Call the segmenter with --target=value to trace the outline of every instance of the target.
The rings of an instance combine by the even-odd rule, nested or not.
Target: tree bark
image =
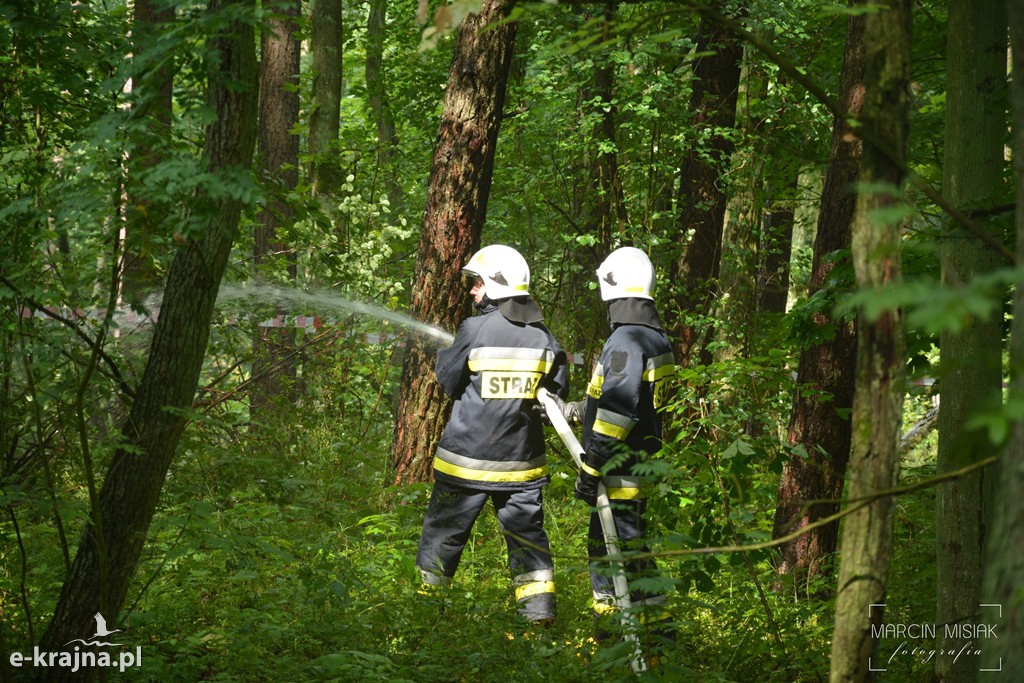
[[[679,289],[674,303],[680,317],[673,334],[676,343],[675,358],[684,366],[700,352],[707,325],[686,323],[687,314],[707,315],[717,290],[727,198],[722,177],[729,164],[734,145],[726,135],[713,131],[703,147],[690,146],[680,164],[678,198],[681,257],[670,265],[670,279]],[[743,47],[726,29],[702,17],[695,50],[701,55],[694,66],[694,83],[690,103],[695,130],[719,131],[732,128],[735,123],[737,96]],[[688,245],[681,243],[692,230],[693,234]]]
[[[1004,87],[1006,67],[1006,18],[1004,0],[950,0],[948,20],[947,81],[943,190],[947,201],[961,210],[985,208],[993,202],[993,192],[1002,186],[1003,169],[1004,101],[998,92]],[[972,412],[999,410],[1002,397],[1002,305],[984,319],[973,320],[960,331],[946,330],[940,335],[941,407],[939,412],[937,474],[943,474],[990,455],[992,446],[984,432],[965,428]],[[937,624],[976,623],[979,616],[985,535],[997,468],[986,468],[936,488],[936,544]],[[939,251],[943,286],[962,289],[977,276],[988,274],[1002,266],[1001,256],[952,223],[947,228]],[[937,683],[970,683],[980,678],[977,657],[936,657],[935,666]],[[947,636],[947,628],[938,628],[936,650],[960,650],[970,641]]]
[[[383,51],[386,23],[387,0],[370,0],[370,10],[367,23],[365,76],[370,108],[374,115],[377,131],[377,176],[383,175],[386,193],[390,203],[396,212],[400,214],[404,203],[404,195],[394,163],[394,153],[398,146],[398,141],[393,114],[387,98]]]
[[[122,297],[132,304],[141,304],[146,295],[159,288],[158,274],[153,259],[153,238],[166,230],[167,211],[165,206],[151,199],[136,180],[140,173],[157,165],[165,157],[161,146],[171,134],[173,84],[173,66],[168,55],[156,52],[154,39],[174,18],[174,10],[151,0],[136,0],[134,4],[134,20],[132,30],[135,67],[132,76],[132,89],[135,113],[147,123],[141,135],[136,135],[136,149],[127,164],[123,265],[121,269]]]
[[[797,384],[788,430],[788,442],[799,454],[785,464],[779,485],[773,537],[778,538],[837,512],[839,503],[802,508],[810,500],[839,500],[842,492],[851,439],[851,423],[847,412],[852,408],[856,351],[856,330],[854,322],[834,319],[831,305],[824,305],[814,314],[813,323],[820,328],[832,328],[835,335],[802,351],[798,365]],[[808,295],[826,295],[831,288],[844,289],[849,283],[836,283],[834,271],[843,264],[840,255],[850,248],[856,196],[853,188],[858,176],[862,145],[853,135],[845,119],[835,118],[829,163],[823,187]],[[795,577],[798,587],[827,568],[826,561],[837,547],[838,523],[815,528],[779,549],[778,573]],[[864,105],[864,14],[849,17],[844,62],[840,81],[843,108],[858,116]]]
[[[340,169],[337,156],[337,144],[340,131],[340,103],[342,87],[342,0],[313,0],[310,21],[311,25],[312,79],[309,126],[308,151],[312,159],[310,176],[311,192],[316,197],[332,194],[340,183]]]
[[[1021,588],[1024,584],[1024,533],[1024,421],[1017,420],[1013,425],[1010,440],[1003,453],[1001,461],[1002,473],[998,480],[991,520],[991,533],[986,534],[986,559],[984,571],[983,603],[1000,605],[1001,618],[996,639],[988,639],[983,643],[981,668],[1002,671],[995,676],[1007,681],[1024,681],[1024,659],[1021,655],[1021,644],[1024,640],[1024,603],[1021,599]],[[1010,93],[1013,116],[1013,134],[1016,206],[1017,268],[1024,268],[1024,15],[1014,0],[1009,0],[1007,6],[1012,58],[1012,76],[1010,80]],[[1014,400],[1020,401],[1024,393],[1024,288],[1018,286],[1014,298],[1014,311],[1010,350],[1011,383],[1010,392]],[[989,621],[992,608],[987,608],[983,621]]]
[[[418,250],[410,312],[414,318],[454,331],[468,313],[468,291],[461,277],[461,268],[479,245],[492,178],[494,158],[516,34],[517,22],[492,25],[508,17],[513,0],[485,0],[479,14],[471,15],[461,24],[450,72],[432,165],[427,201]],[[434,351],[420,339],[410,338],[402,374],[391,464],[397,484],[425,480],[431,475],[432,457],[450,409],[450,402],[443,394],[433,375]]]
[[[866,20],[864,45],[866,56],[864,119],[873,136],[865,144],[859,177],[861,188],[857,197],[852,233],[852,256],[859,289],[896,286],[901,279],[899,223],[882,215],[899,206],[909,125],[911,0],[886,0]],[[891,308],[872,320],[859,313],[856,382],[853,409],[853,433],[849,474],[848,498],[855,501],[894,487],[898,481],[900,428],[906,363],[901,310]],[[883,496],[866,503],[846,517],[842,541],[835,623],[832,642],[830,679],[834,683],[873,680],[878,658],[872,659],[877,644],[871,627],[882,622],[892,544],[892,496]]]
[[[266,207],[260,211],[254,233],[254,263],[257,275],[274,282],[282,277],[293,284],[297,275],[295,255],[279,237],[294,221],[294,211],[287,197],[298,185],[299,136],[292,132],[298,122],[299,108],[298,82],[300,55],[298,24],[301,8],[300,0],[283,0],[267,7],[273,12],[265,21],[261,41],[258,146],[263,184],[270,192]],[[253,344],[252,382],[250,390],[250,417],[254,425],[274,414],[277,408],[293,399],[297,365],[294,360],[295,328],[285,327],[256,327]],[[275,315],[288,314],[288,310],[274,310]]]
[[[756,309],[758,313],[785,314],[788,301],[795,210],[794,203],[799,189],[798,184],[799,172],[793,160],[782,160],[778,162],[769,158],[767,176],[770,180],[767,190],[768,205],[766,206],[759,249],[759,263],[756,290]]]
[[[240,199],[201,192],[196,198],[194,220],[207,220],[200,238],[178,251],[169,270],[159,320],[154,329],[147,364],[122,436],[126,445],[114,454],[100,492],[98,508],[94,508],[50,622],[39,646],[44,651],[58,652],[72,639],[88,637],[94,630],[94,613],[101,612],[112,625],[124,602],[169,467],[187,418],[180,412],[191,407],[205,353],[216,294],[238,226],[242,204]],[[249,174],[255,140],[257,79],[254,35],[251,22],[234,19],[208,41],[220,54],[219,71],[211,73],[209,97],[217,118],[206,130],[203,164],[209,172],[234,181]],[[235,7],[234,13],[249,14],[254,4],[251,0],[210,3],[210,13],[219,14],[226,8]],[[68,669],[50,668],[35,672],[48,681],[83,678]]]
[[[618,108],[614,93],[615,83],[614,66],[609,55],[600,53],[593,56],[592,82],[584,91],[586,110],[600,122],[594,126],[593,134],[590,193],[591,203],[586,230],[597,237],[595,269],[611,250],[613,232],[623,235],[628,223],[628,219],[619,172],[616,117]],[[603,40],[609,40],[611,27],[616,13],[616,0],[609,0],[604,3],[603,18],[604,33]]]

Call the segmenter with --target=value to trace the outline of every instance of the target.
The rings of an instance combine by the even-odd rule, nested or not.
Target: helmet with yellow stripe
[[[499,300],[529,294],[530,268],[520,253],[512,247],[497,244],[484,247],[475,253],[463,268],[463,272],[481,278],[484,284],[484,292],[490,300]]]
[[[651,261],[645,252],[634,247],[622,247],[612,252],[603,262],[597,271],[603,301],[626,298],[652,299],[651,293],[654,283],[654,271]]]

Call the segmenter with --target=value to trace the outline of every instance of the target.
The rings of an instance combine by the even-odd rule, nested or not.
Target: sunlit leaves
[[[874,321],[887,312],[899,309],[904,311],[907,327],[922,330],[929,334],[936,335],[943,331],[959,332],[976,320],[985,319],[1002,311],[1008,287],[1021,283],[1024,272],[1009,267],[992,273],[979,276],[960,287],[944,286],[937,282],[926,278],[885,287],[859,291],[851,294],[838,305],[838,312],[844,314],[857,310],[861,311],[867,320]]]

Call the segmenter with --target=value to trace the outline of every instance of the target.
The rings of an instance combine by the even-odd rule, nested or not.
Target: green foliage
[[[573,497],[573,472],[559,464],[546,494],[548,527],[555,549],[560,619],[550,631],[530,632],[516,621],[503,544],[493,515],[479,520],[444,609],[418,595],[414,561],[428,486],[390,488],[386,471],[403,350],[400,342],[366,343],[365,334],[395,331],[371,316],[337,316],[336,327],[299,332],[295,403],[253,429],[245,394],[251,360],[252,319],[271,307],[220,304],[198,393],[121,619],[124,640],[143,647],[144,664],[129,680],[471,681],[629,680],[630,645],[593,646],[585,541],[587,516]],[[152,326],[94,314],[115,301],[126,193],[148,206],[135,246],[155,272],[144,306],[158,313],[160,280],[178,249],[194,241],[203,210],[195,195],[239,198],[247,208],[227,280],[250,282],[254,211],[280,190],[272,180],[209,173],[200,157],[208,109],[204,81],[213,60],[204,39],[227,18],[208,16],[204,3],[176,3],[176,20],[144,55],[133,56],[128,3],[38,2],[0,4],[0,233],[5,250],[0,312],[0,505],[0,648],[28,650],[49,619],[89,511],[83,451],[88,446],[100,478],[115,448],[146,359]],[[606,248],[629,241],[648,248],[662,276],[679,256],[689,227],[679,225],[678,166],[685,152],[707,157],[712,132],[735,141],[734,167],[719,180],[733,199],[729,219],[753,230],[754,240],[731,253],[742,269],[764,255],[756,216],[768,202],[791,206],[812,225],[833,122],[827,108],[787,80],[779,66],[749,50],[736,130],[710,131],[688,111],[697,17],[676,2],[623,3],[608,23],[595,8],[544,3],[518,5],[519,35],[482,241],[519,244],[533,267],[533,289],[564,348],[587,355],[608,331],[592,274]],[[666,415],[668,445],[641,469],[659,482],[650,502],[651,536],[662,574],[642,581],[666,592],[680,631],[664,666],[645,680],[813,681],[825,678],[833,608],[827,575],[798,596],[774,574],[770,550],[704,553],[703,548],[763,543],[770,535],[779,473],[787,458],[807,456],[785,445],[797,353],[834,333],[821,319],[904,309],[919,372],[931,370],[938,332],[961,329],[1003,307],[1020,274],[1011,268],[953,289],[937,285],[934,245],[941,222],[923,198],[908,192],[907,205],[884,218],[906,224],[904,286],[856,293],[851,266],[841,265],[824,287],[780,316],[729,317],[724,298],[707,311],[672,311],[673,285],[661,277],[658,294],[666,320],[715,330],[713,363],[683,368]],[[388,96],[400,140],[393,169],[405,196],[386,198],[365,83],[365,4],[344,4],[342,128],[335,157],[345,182],[314,200],[303,185],[285,199],[296,217],[281,237],[296,258],[298,287],[400,310],[406,306],[437,121],[454,41],[442,37],[425,52],[414,0],[391,3],[384,47]],[[837,92],[848,7],[801,2],[745,4],[747,25],[831,93]],[[940,179],[944,112],[945,6],[927,1],[916,15],[912,167],[927,181]],[[928,621],[934,600],[933,499],[928,490],[899,499],[889,607],[893,620]],[[148,126],[145,95],[122,86],[158,64],[174,65],[174,121],[167,131]],[[597,160],[614,152],[626,219],[598,225]],[[979,413],[968,426],[999,445],[1024,409],[1013,395],[1000,410]],[[907,482],[933,475],[931,436],[904,462]],[[809,248],[798,248],[791,262],[795,292],[805,286]],[[928,666],[908,661],[894,672],[902,680],[928,680]],[[615,75],[610,100],[596,90],[597,67]],[[782,188],[795,168],[814,180],[809,188]],[[130,164],[143,148],[160,152],[154,165]],[[590,369],[573,367],[574,398]],[[281,267],[259,276],[276,284],[289,276]],[[929,405],[917,397],[906,415],[918,417]],[[307,67],[303,66],[303,112],[309,111]],[[992,233],[1010,234],[1009,221],[999,219]],[[613,115],[614,135],[603,130],[604,115]],[[997,188],[992,202],[1006,201],[1010,190]],[[328,318],[338,311],[300,310]]]

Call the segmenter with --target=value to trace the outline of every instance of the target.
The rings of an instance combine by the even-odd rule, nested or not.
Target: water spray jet
[[[239,300],[254,299],[262,303],[287,304],[305,306],[314,306],[319,310],[343,311],[371,317],[402,326],[444,344],[450,344],[454,338],[452,334],[435,326],[420,321],[406,314],[363,302],[350,300],[336,294],[325,292],[309,292],[281,286],[262,284],[251,284],[237,285],[225,284],[220,287],[217,300],[218,304]]]

